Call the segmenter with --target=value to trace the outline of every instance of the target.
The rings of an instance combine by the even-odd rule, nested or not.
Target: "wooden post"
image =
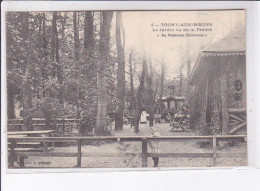
[[[147,167],[147,140],[148,139],[144,138],[142,140],[142,167]]]
[[[43,152],[46,153],[47,153],[48,149],[48,142],[44,141],[43,142]],[[48,137],[46,135],[42,135],[42,137]]]
[[[24,168],[24,156],[20,156],[19,159],[20,167],[23,168]]]
[[[13,168],[14,167],[15,153],[14,154],[15,141],[13,140],[11,140],[11,144],[10,147],[11,145],[10,156],[10,161],[9,159],[10,163],[10,168]]]
[[[216,166],[216,137],[213,137],[213,166]]]
[[[77,167],[81,167],[81,144],[82,140],[80,140],[82,139],[78,140],[78,152],[77,155],[78,153],[77,160]]]

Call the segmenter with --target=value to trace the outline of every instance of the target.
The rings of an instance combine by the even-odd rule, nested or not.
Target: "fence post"
[[[142,138],[142,167],[147,167],[147,138]]]
[[[81,167],[81,145],[82,141],[80,138],[78,141],[78,151],[77,155],[78,153],[77,160],[77,167]]]
[[[10,147],[11,145],[10,152],[10,168],[13,168],[14,167],[15,153],[14,154],[15,141],[13,140],[10,141],[11,143]]]
[[[24,168],[24,158],[25,160],[24,156],[20,156],[19,159],[20,167],[23,168]]]
[[[216,166],[216,137],[213,137],[213,166]]]

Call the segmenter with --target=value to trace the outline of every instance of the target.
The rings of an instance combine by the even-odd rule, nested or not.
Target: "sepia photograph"
[[[8,159],[8,169],[55,168],[145,168],[158,169],[162,168],[229,167],[247,166],[247,100],[246,57],[246,10],[228,10],[134,11],[53,11],[40,12],[6,11],[6,81],[7,125],[6,129],[7,145],[5,145]]]

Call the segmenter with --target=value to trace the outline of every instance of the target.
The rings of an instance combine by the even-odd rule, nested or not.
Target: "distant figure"
[[[171,120],[172,117],[170,113],[168,113],[166,117],[168,123],[172,121]]]
[[[159,141],[155,139],[156,140],[149,141],[149,146],[151,150],[151,153],[160,153],[160,145]],[[155,127],[151,127],[150,132],[153,137],[160,137],[160,134]],[[152,157],[152,158],[154,162],[154,167],[158,167],[159,161],[159,157]]]
[[[140,119],[140,123],[147,123],[147,117],[150,115],[145,112],[147,111],[142,111]]]

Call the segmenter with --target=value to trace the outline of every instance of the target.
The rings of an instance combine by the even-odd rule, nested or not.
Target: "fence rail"
[[[81,161],[82,157],[127,157],[138,156],[142,157],[142,167],[147,167],[148,157],[159,157],[182,158],[213,158],[213,166],[216,166],[216,158],[235,158],[239,157],[246,158],[248,153],[221,153],[217,152],[217,145],[219,141],[228,141],[233,140],[242,141],[246,141],[247,137],[246,135],[231,135],[229,136],[164,136],[160,137],[134,136],[127,137],[127,136],[121,137],[108,136],[90,137],[31,137],[7,138],[10,143],[9,167],[14,169],[14,162],[16,155],[22,158],[31,156],[44,157],[77,157],[77,167],[81,167]],[[161,141],[189,140],[204,141],[210,141],[212,144],[212,152],[202,153],[148,153],[148,142],[155,139]],[[142,153],[82,153],[81,149],[83,141],[102,141],[125,142],[142,142]],[[27,152],[15,151],[15,146],[17,142],[49,142],[53,143],[64,142],[77,142],[77,152],[73,153],[63,152]],[[24,164],[24,161],[21,162]]]

